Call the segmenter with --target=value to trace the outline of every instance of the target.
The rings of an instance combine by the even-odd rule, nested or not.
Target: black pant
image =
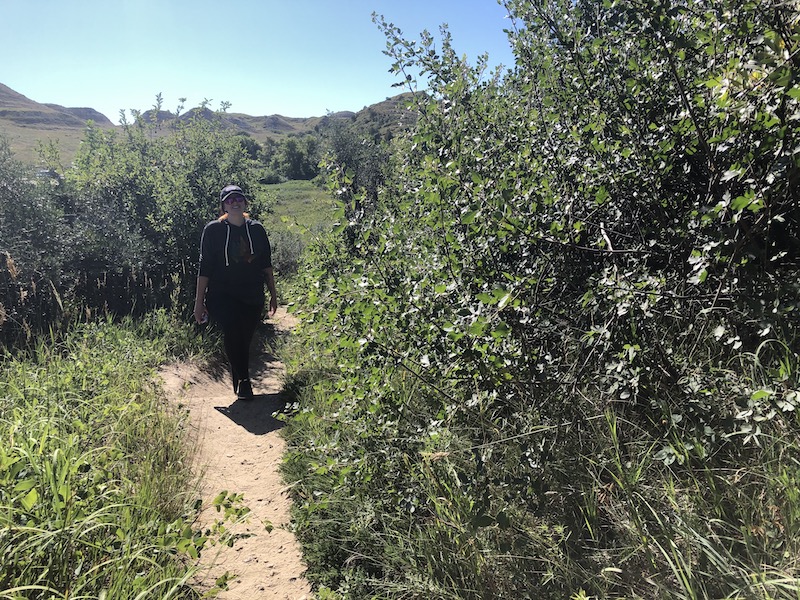
[[[224,348],[230,364],[231,372],[235,387],[238,382],[245,379],[249,379],[250,346],[256,329],[261,320],[263,311],[263,302],[259,305],[250,305],[232,297],[222,296],[213,298],[207,298],[207,307],[210,317],[221,327],[223,334]]]

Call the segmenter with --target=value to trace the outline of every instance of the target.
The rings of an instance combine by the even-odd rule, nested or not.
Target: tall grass
[[[318,186],[312,181],[303,181],[299,180],[265,186],[265,190],[271,199],[271,215],[265,218],[270,230],[291,230],[306,235],[312,235],[316,231],[332,226],[335,220],[335,204],[329,191],[323,187]]]
[[[184,435],[186,415],[163,402],[155,377],[155,368],[175,352],[201,353],[204,341],[185,326],[175,325],[165,313],[155,313],[138,324],[103,322],[78,325],[64,335],[51,334],[25,353],[5,356],[0,364],[0,591],[0,598],[194,598],[200,595],[190,584],[196,557],[209,542],[207,536],[193,526],[197,509],[195,483],[190,469],[191,449]]]

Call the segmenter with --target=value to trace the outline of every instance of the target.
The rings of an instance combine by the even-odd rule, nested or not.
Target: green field
[[[320,230],[330,227],[334,220],[335,205],[329,192],[310,181],[290,181],[284,183],[268,185],[266,189],[271,201],[272,214],[264,219],[266,227],[272,231],[291,231],[299,233],[304,238]]]

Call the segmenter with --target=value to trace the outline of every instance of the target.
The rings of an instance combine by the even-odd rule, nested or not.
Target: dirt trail
[[[251,401],[236,401],[227,373],[215,375],[203,372],[189,364],[172,364],[160,372],[169,396],[189,410],[190,420],[198,450],[196,468],[202,482],[203,511],[201,518],[203,529],[221,517],[210,504],[222,490],[243,494],[245,504],[251,511],[248,522],[237,525],[234,531],[247,537],[237,540],[232,548],[217,546],[205,549],[201,560],[200,587],[211,588],[218,577],[229,571],[236,574],[228,581],[228,588],[216,597],[222,600],[256,600],[265,599],[298,600],[313,598],[308,582],[303,578],[304,566],[298,544],[288,527],[290,500],[278,469],[286,445],[279,431],[282,423],[272,417],[272,413],[283,408],[282,389],[283,365],[265,350],[253,356],[251,377],[256,397]],[[264,326],[267,337],[287,335],[294,323],[292,316],[281,308]],[[274,528],[268,533],[263,522],[271,522]]]

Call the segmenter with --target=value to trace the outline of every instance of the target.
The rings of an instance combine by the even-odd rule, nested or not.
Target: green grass
[[[155,368],[177,352],[184,355],[201,353],[208,342],[164,313],[157,313],[136,324],[104,322],[79,325],[64,335],[50,335],[25,354],[4,357],[0,363],[0,580],[0,598],[196,598],[201,595],[190,584],[197,556],[220,536],[211,531],[200,531],[194,524],[199,506],[191,463],[191,448],[184,436],[186,413],[166,403],[156,381]]]
[[[311,181],[290,181],[285,183],[269,185],[265,188],[268,194],[273,200],[272,207],[273,213],[265,219],[268,229],[272,231],[291,231],[299,233],[303,237],[313,236],[319,230],[328,228],[333,224],[335,207],[333,199],[328,191],[321,188]]]
[[[284,183],[265,186],[272,213],[257,215],[267,230],[273,250],[273,263],[280,278],[292,277],[300,269],[301,256],[305,248],[324,232],[331,230],[334,220],[334,203],[329,193],[310,181],[291,181]]]
[[[20,126],[6,121],[0,121],[0,135],[5,136],[9,141],[9,145],[16,159],[25,164],[34,165],[39,165],[41,162],[38,149],[41,145],[54,145],[59,151],[61,163],[66,166],[71,163],[84,137],[84,129],[78,128],[60,128],[44,129]]]

